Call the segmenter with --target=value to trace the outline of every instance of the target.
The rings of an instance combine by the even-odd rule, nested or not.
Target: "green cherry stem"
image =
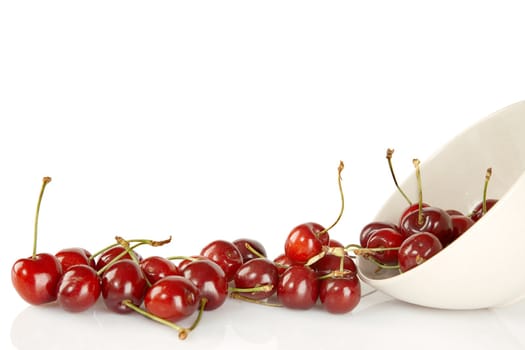
[[[253,299],[244,296],[238,293],[231,293],[230,296],[233,299],[235,299],[255,304],[273,307],[283,307],[283,305],[281,304],[274,303],[270,303],[266,301]]]
[[[247,242],[245,242],[245,245],[246,249],[259,258],[267,258],[259,252],[251,245]]]
[[[269,292],[273,290],[274,286],[271,284],[264,284],[266,285],[255,286],[257,287],[245,288],[229,287],[228,289],[230,293],[246,293],[265,292]]]
[[[405,199],[410,207],[411,204],[412,206],[412,202],[406,194],[399,185],[394,172],[392,161],[392,156],[394,152],[394,149],[393,149],[388,148],[387,151],[386,156],[391,174],[392,177],[395,185],[400,193]]]
[[[137,306],[138,305],[133,304],[131,300],[123,300],[122,304],[143,316],[148,318],[159,323],[169,327],[177,331],[180,339],[182,340],[186,339],[190,330],[174,323],[154,315],[144,310]]]
[[[483,215],[485,215],[487,211],[487,204],[486,206],[487,194],[488,186],[490,179],[492,175],[492,168],[488,168],[486,171],[483,193],[482,202],[482,211]]]
[[[44,192],[45,189],[48,183],[51,182],[51,177],[44,177],[42,181],[42,184],[40,192],[38,199],[35,216],[34,225],[34,231],[33,246],[32,257],[33,261],[36,258],[37,248],[38,226],[38,223],[40,208]]]
[[[342,179],[341,174],[344,168],[344,164],[341,160],[338,167],[338,184],[341,201],[341,206],[340,211],[337,218],[336,219],[329,227],[317,233],[318,237],[326,233],[336,225],[340,220],[344,211],[345,203],[344,199],[344,195],[342,187]]]
[[[423,211],[422,213],[423,205],[422,183],[421,176],[420,165],[420,161],[417,159],[413,159],[413,163],[416,171],[416,176],[418,192],[418,221],[417,221],[419,225],[422,225],[424,220],[423,217]]]

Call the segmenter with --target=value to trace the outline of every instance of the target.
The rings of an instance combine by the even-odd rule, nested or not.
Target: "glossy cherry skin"
[[[423,224],[418,224],[418,211],[413,211],[402,220],[400,224],[401,233],[407,237],[416,233],[423,232],[428,232],[434,234],[440,241],[444,248],[446,246],[454,240],[452,221],[449,214],[446,213],[443,209],[436,207],[429,207],[431,206],[422,208]]]
[[[464,215],[450,215],[453,227],[453,240],[457,239],[460,236],[469,229],[476,222],[469,217]]]
[[[306,223],[297,226],[290,232],[285,242],[284,250],[286,255],[296,264],[305,264],[313,257],[321,253],[324,245],[325,245],[318,235],[317,236],[315,223]],[[327,233],[320,235],[323,236],[328,235]],[[325,241],[327,246],[329,239]]]
[[[334,277],[323,279],[320,282],[319,298],[324,309],[333,314],[341,314],[350,312],[359,304],[361,297],[361,288],[359,280],[356,275],[346,275],[342,277]]]
[[[110,310],[119,313],[129,313],[133,311],[121,302],[129,299],[134,305],[141,306],[147,287],[147,283],[139,265],[131,260],[126,259],[120,260],[114,263],[102,274],[101,285],[101,292],[105,305]]]
[[[221,240],[217,240],[210,243],[204,247],[200,253],[201,255],[208,258],[218,264],[222,268],[225,273],[227,281],[233,280],[234,275],[237,270],[243,263],[241,254],[236,246],[232,243],[228,241]]]
[[[23,258],[16,261],[12,267],[11,274],[12,283],[15,289],[22,298],[27,302],[33,305],[39,305],[55,301],[57,296],[57,286],[62,274],[62,269],[59,261],[54,255],[46,253],[35,254],[35,257]]]
[[[398,252],[399,268],[401,272],[405,272],[423,263],[442,250],[443,247],[440,241],[434,234],[427,232],[422,232],[411,235],[403,242]]]
[[[233,241],[232,243],[237,247],[242,256],[243,262],[246,262],[252,259],[262,257],[260,256],[266,257],[267,255],[265,248],[262,243],[256,240],[252,239],[245,238],[241,238]],[[259,256],[255,254],[247,248],[246,244],[249,244],[257,253],[258,251]]]
[[[234,277],[234,284],[236,288],[252,288],[262,286],[270,286],[273,288],[269,291],[247,292],[239,292],[239,294],[251,299],[260,300],[265,299],[271,296],[276,292],[279,279],[278,269],[273,262],[265,258],[255,258],[257,259],[252,259],[244,263],[237,271]]]
[[[91,253],[87,250],[83,248],[77,247],[68,248],[62,249],[55,254],[55,255],[61,264],[63,272],[68,271],[69,267],[80,264],[88,265],[96,269],[96,265],[94,259],[90,259]]]
[[[316,304],[319,294],[319,282],[317,278],[317,274],[309,267],[302,265],[293,265],[286,270],[280,277],[277,290],[277,296],[283,306],[293,309],[302,309],[304,310],[312,308]]]
[[[404,240],[406,238],[396,230],[389,228],[383,228],[377,230],[371,234],[368,240],[367,248],[399,248]],[[371,253],[370,254],[375,260],[382,264],[389,265],[396,265],[398,262],[398,250],[385,250]]]
[[[406,208],[401,215],[399,219],[399,222],[398,226],[401,226],[401,223],[405,218],[408,215],[419,210],[419,203],[414,203]],[[422,208],[428,207],[431,206],[427,203],[422,203]]]
[[[64,310],[72,312],[81,312],[87,310],[96,303],[100,295],[101,288],[100,284],[101,282],[96,270],[91,266],[84,264],[72,265],[63,275],[58,284],[57,302]]]
[[[483,215],[483,203],[481,202],[475,206],[470,215],[471,219],[475,222],[479,220]],[[486,207],[487,211],[491,209],[498,201],[497,199],[487,199],[486,202]]]
[[[104,251],[99,257],[96,263],[96,271],[100,270],[122,253],[127,249],[119,245],[118,245]],[[119,260],[125,260],[123,259],[133,260],[132,256],[128,252],[122,256]],[[139,254],[134,251],[136,257],[139,262],[143,259]]]
[[[287,268],[295,264],[286,254],[283,253],[279,255],[273,260],[278,270],[279,275],[282,275]]]
[[[374,221],[369,223],[363,227],[360,233],[360,243],[361,247],[367,247],[368,240],[371,234],[377,230],[383,228],[390,228],[399,231],[399,229],[397,225],[393,223],[389,222],[379,221]]]
[[[152,314],[164,319],[174,322],[179,321],[193,314],[198,309],[200,301],[200,296],[198,288],[189,280],[181,276],[168,276],[158,281],[149,288],[144,298],[144,305],[146,310]]]
[[[172,262],[172,261],[160,256],[150,256],[141,260],[139,265],[148,281],[152,284],[163,278],[167,276],[176,275],[183,276],[176,264]]]
[[[340,271],[341,257],[331,254],[328,254],[310,266],[316,272],[319,277],[324,276],[334,271]],[[343,269],[346,273],[355,275],[357,272],[357,268],[353,260],[349,256],[345,255],[343,258]]]
[[[211,260],[205,259],[207,260],[197,260],[187,264],[182,271],[184,277],[192,282],[199,290],[201,297],[208,299],[204,309],[205,310],[213,310],[223,305],[228,295],[228,282],[225,274],[221,267]]]

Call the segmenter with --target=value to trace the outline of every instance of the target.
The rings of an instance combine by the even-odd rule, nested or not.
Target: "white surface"
[[[1,349],[41,346],[56,349],[75,346],[79,340],[99,348],[136,348],[145,341],[159,348],[182,346],[169,330],[136,316],[122,317],[97,309],[81,315],[66,314],[54,308],[29,308],[11,288],[9,270],[15,259],[30,255],[34,209],[42,175],[54,177],[47,189],[41,213],[39,251],[55,252],[64,247],[81,246],[93,251],[107,244],[116,233],[128,237],[164,238],[173,234],[173,243],[154,254],[194,254],[211,239],[247,236],[262,240],[271,256],[280,254],[287,232],[299,222],[314,221],[329,225],[340,210],[335,174],[339,160],[345,161],[344,186],[347,202],[344,216],[331,236],[345,243],[357,242],[359,229],[371,219],[394,190],[384,156],[387,146],[397,149],[393,160],[401,180],[413,172],[411,158],[424,159],[457,133],[489,113],[525,98],[525,55],[520,44],[525,27],[519,2],[502,1],[489,6],[473,2],[443,1],[430,6],[415,1],[350,3],[346,2],[187,2],[183,4],[95,1],[80,4],[65,1],[29,2],[1,2],[0,7],[0,209],[4,254],[0,260],[3,302],[0,331]],[[394,343],[393,348],[441,348],[445,346],[518,349],[525,347],[523,303],[505,309],[456,312],[419,308],[375,294],[364,300],[352,315],[334,316],[315,311],[303,313],[229,302],[221,309],[208,314],[184,347],[234,348],[240,346],[278,348],[346,343],[368,348]],[[495,240],[495,246],[512,244]]]

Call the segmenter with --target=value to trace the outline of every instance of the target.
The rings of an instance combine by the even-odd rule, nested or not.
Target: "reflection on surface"
[[[305,311],[301,311],[261,306],[229,299],[223,307],[204,314],[200,326],[182,343],[173,330],[135,314],[121,315],[108,312],[101,303],[91,310],[78,314],[68,313],[53,305],[41,307],[28,306],[12,322],[11,339],[16,349],[25,350],[41,347],[56,349],[135,349],[139,348],[172,349],[183,344],[185,349],[232,349],[242,346],[251,350],[264,349],[293,349],[299,346],[303,349],[319,349],[336,346],[369,348],[372,341],[375,348],[396,348],[402,344],[407,348],[442,349],[446,347],[522,349],[525,343],[523,332],[525,325],[525,302],[501,309],[464,311],[452,311],[431,309],[403,303],[377,292],[365,297],[352,313],[343,315],[328,314],[320,308]]]

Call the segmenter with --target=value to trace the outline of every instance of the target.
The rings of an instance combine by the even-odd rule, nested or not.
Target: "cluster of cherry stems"
[[[33,253],[30,257],[17,260],[12,267],[12,283],[19,294],[28,304],[39,305],[55,302],[66,311],[81,312],[93,306],[101,296],[108,310],[121,314],[135,312],[175,329],[182,340],[198,325],[203,312],[219,308],[229,297],[263,305],[306,310],[318,305],[331,313],[339,314],[351,312],[362,299],[361,288],[354,259],[358,254],[377,264],[379,269],[394,269],[404,272],[424,262],[463,233],[493,205],[497,200],[486,200],[486,188],[491,170],[487,171],[483,200],[468,216],[453,210],[446,211],[423,203],[421,194],[419,203],[413,205],[397,184],[391,162],[392,150],[387,150],[387,157],[395,184],[410,204],[397,223],[373,222],[365,226],[361,232],[359,245],[353,244],[346,246],[329,237],[329,232],[341,218],[344,208],[344,199],[341,184],[342,161],[338,168],[338,181],[341,198],[341,210],[335,222],[328,228],[312,222],[301,224],[292,229],[285,241],[284,253],[272,260],[268,258],[264,247],[258,240],[243,238],[234,241],[216,240],[203,247],[198,255],[165,257],[153,256],[142,258],[136,249],[142,245],[159,246],[170,243],[171,238],[161,241],[115,237],[115,242],[93,254],[83,248],[76,247],[61,250],[55,254],[38,253],[36,248],[39,211],[44,190],[52,178],[44,177],[38,201],[35,219]],[[197,313],[191,325],[184,327],[177,323]],[[419,161],[414,160],[420,190]]]

